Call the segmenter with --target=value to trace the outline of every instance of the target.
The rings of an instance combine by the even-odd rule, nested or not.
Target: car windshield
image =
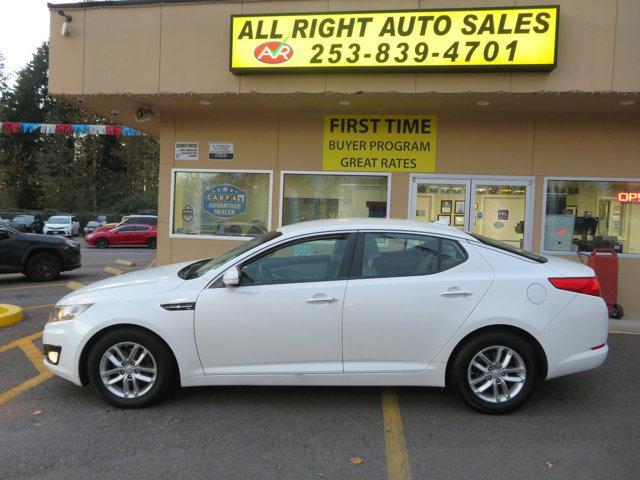
[[[5,230],[15,234],[19,233],[19,232],[10,227],[5,224],[0,224],[0,230]]]
[[[72,222],[71,221],[70,217],[56,216],[52,217],[50,217],[47,223],[56,224],[69,224]]]
[[[258,246],[268,242],[282,235],[282,232],[272,231],[248,241],[242,243],[219,257],[212,259],[203,260],[193,263],[182,269],[178,273],[179,277],[187,280],[197,278],[233,259]]]
[[[14,217],[13,221],[16,222],[30,222],[34,221],[35,217],[30,215],[18,215]]]
[[[512,245],[507,244],[475,233],[468,232],[469,234],[482,243],[493,247],[499,249],[515,254],[540,263],[545,263],[549,260],[543,256],[521,249]]]

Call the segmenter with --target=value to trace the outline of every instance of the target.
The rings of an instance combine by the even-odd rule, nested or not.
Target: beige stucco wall
[[[246,13],[418,8],[477,7],[477,2],[470,0],[276,0],[272,2],[237,2],[170,4],[151,6],[115,6],[81,9],[65,7],[65,11],[73,16],[71,36],[63,37],[59,34],[63,18],[53,10],[51,16],[51,72],[49,89],[52,93],[84,95],[100,93],[156,94],[161,93],[205,93],[209,94],[267,92],[352,92],[356,91],[417,93],[432,92],[493,92],[640,91],[640,3],[636,0],[555,0],[560,6],[558,66],[552,74],[460,74],[370,75],[365,83],[359,75],[234,76],[228,70],[230,14]],[[547,0],[493,0],[491,6],[549,4]]]

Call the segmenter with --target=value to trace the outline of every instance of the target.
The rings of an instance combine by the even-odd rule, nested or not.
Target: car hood
[[[178,271],[192,262],[181,263],[146,269],[120,275],[93,283],[69,294],[62,299],[59,303],[93,303],[112,299],[121,301],[126,297],[138,297],[146,295],[162,294],[174,290],[186,281],[177,275]]]
[[[19,240],[25,240],[33,244],[37,243],[42,244],[47,244],[60,245],[63,240],[61,240],[61,237],[53,236],[49,235],[49,236],[41,234],[25,233],[20,232]]]

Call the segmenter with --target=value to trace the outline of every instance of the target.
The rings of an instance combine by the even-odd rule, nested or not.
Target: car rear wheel
[[[89,380],[105,401],[119,408],[138,408],[147,406],[161,399],[176,383],[177,373],[171,354],[166,346],[156,337],[139,329],[124,328],[109,332],[98,340],[89,353],[87,365]]]
[[[109,243],[107,239],[105,238],[98,238],[95,243],[96,246],[103,249],[108,247],[109,245]]]
[[[494,414],[501,414],[510,412],[524,404],[530,396],[537,378],[537,368],[534,351],[530,344],[523,338],[510,332],[487,332],[471,339],[463,346],[455,357],[451,372],[451,383],[458,394],[473,407],[485,413]]]
[[[59,277],[61,269],[61,263],[58,257],[52,253],[42,252],[44,253],[37,253],[28,260],[25,271],[28,278],[34,281],[51,281],[56,279]]]
[[[151,238],[147,240],[147,247],[151,249],[156,249],[157,245],[157,239],[153,238]]]

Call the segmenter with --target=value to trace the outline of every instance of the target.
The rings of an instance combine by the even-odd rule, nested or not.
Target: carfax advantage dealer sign
[[[469,71],[551,71],[556,65],[559,6],[531,6],[520,7],[400,11],[372,11],[259,15],[234,15],[231,19],[230,69],[234,74],[374,72]]]

